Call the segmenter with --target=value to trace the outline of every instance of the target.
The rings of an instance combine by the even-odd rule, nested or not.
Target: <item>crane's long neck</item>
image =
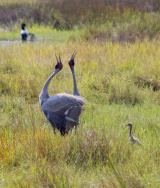
[[[80,94],[77,87],[77,82],[75,74],[74,68],[75,67],[71,68],[73,79],[73,95],[81,96],[80,95]]]
[[[43,100],[46,100],[49,96],[48,92],[48,88],[49,84],[52,79],[58,72],[58,70],[55,70],[48,78],[45,83],[43,87],[39,96],[39,100],[41,104],[45,101]]]
[[[129,126],[129,137],[133,136],[132,135],[132,126]]]

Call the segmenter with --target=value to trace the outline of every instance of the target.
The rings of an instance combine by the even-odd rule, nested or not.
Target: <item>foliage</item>
[[[106,21],[96,22],[92,24],[89,24],[85,29],[83,35],[82,35],[84,39],[89,40],[93,40],[101,42],[110,40],[114,42],[130,42],[132,43],[138,40],[142,41],[147,38],[151,40],[152,39],[160,38],[159,37],[160,28],[159,21],[160,17],[159,13],[144,13],[129,11],[130,10],[126,11],[120,15],[116,15],[111,18],[106,18]]]
[[[0,0],[0,23],[9,26],[10,24],[14,24],[23,20],[28,23],[49,24],[56,28],[63,29],[70,29],[71,27],[92,22],[96,20],[103,19],[104,22],[106,18],[111,18],[116,15],[119,17],[127,10],[143,13],[148,12],[148,13],[157,12],[160,10],[160,5],[159,0],[141,0],[137,1],[125,0],[127,1],[121,0],[108,0],[110,1],[102,0],[60,0],[54,0],[56,1],[48,0],[44,1],[40,0],[28,0],[30,1],[24,0],[19,1],[17,0],[12,1],[10,0]]]

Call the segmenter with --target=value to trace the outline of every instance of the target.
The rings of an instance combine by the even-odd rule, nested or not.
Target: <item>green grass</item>
[[[62,30],[62,31],[54,29],[49,26],[48,26],[32,25],[34,26],[29,26],[27,27],[30,33],[34,33],[38,41],[42,41],[61,42],[66,42],[69,40],[76,40],[81,37],[80,36],[81,30],[79,29],[72,30],[66,31],[68,30]],[[19,29],[17,25],[13,28],[1,28],[0,31],[0,40],[21,40],[20,35],[20,27]]]
[[[0,40],[19,40],[20,38],[20,31],[16,30],[17,31],[13,30],[9,30],[1,27],[0,30]]]
[[[160,79],[160,41],[151,41],[137,42],[133,44],[103,43],[82,42],[43,43],[39,42],[30,44],[12,45],[5,47],[0,47],[0,78],[0,90],[1,94],[0,99],[0,170],[0,187],[31,187],[35,188],[44,187],[102,187],[117,188],[121,187],[138,188],[144,187],[157,188],[160,186],[160,165],[159,161],[160,151],[160,139],[159,135],[160,131],[160,91],[154,92],[151,87],[144,86],[138,87],[137,80],[138,76],[159,81]],[[76,74],[81,95],[85,97],[87,102],[80,123],[77,133],[73,132],[62,138],[57,131],[55,136],[51,127],[47,122],[39,107],[38,100],[38,96],[46,78],[53,71],[55,63],[54,53],[60,53],[64,64],[64,68],[53,80],[48,91],[52,95],[61,92],[72,93],[72,79],[70,70],[67,63],[74,49],[77,49],[76,66]],[[128,141],[128,131],[125,125],[128,121],[133,121],[135,134],[140,140],[143,146],[131,145]],[[38,31],[44,33],[46,31]]]
[[[76,29],[74,30],[62,30],[62,31],[54,29],[48,26],[42,26],[34,25],[34,26],[30,28],[30,32],[35,34],[37,37],[38,38],[45,40],[49,40],[53,42],[66,42],[70,39],[76,39],[80,36],[81,30]]]

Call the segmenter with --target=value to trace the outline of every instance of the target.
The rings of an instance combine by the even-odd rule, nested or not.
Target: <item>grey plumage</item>
[[[72,73],[74,89],[73,87],[73,95],[68,94],[64,93],[57,94],[53,96],[49,96],[48,92],[48,88],[49,84],[52,79],[63,67],[60,56],[57,58],[56,56],[57,62],[57,63],[53,72],[48,78],[45,83],[39,96],[39,100],[42,110],[44,113],[46,117],[53,127],[55,130],[55,128],[59,130],[62,136],[63,135],[67,133],[73,128],[78,125],[79,119],[80,113],[81,115],[82,108],[84,104],[84,98],[80,96],[77,86],[76,78],[74,70],[74,63],[75,53],[73,53],[69,62],[69,65]]]
[[[141,143],[137,137],[136,139],[135,135],[134,137],[132,132],[133,126],[133,124],[131,123],[129,123],[125,126],[128,126],[129,134],[129,139],[130,143],[135,144],[141,144]]]

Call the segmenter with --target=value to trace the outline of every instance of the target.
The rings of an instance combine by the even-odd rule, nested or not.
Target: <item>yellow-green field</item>
[[[0,187],[21,188],[39,188],[43,187],[48,188],[56,187],[91,188],[97,187],[116,188],[122,187],[131,188],[160,188],[160,91],[153,91],[153,83],[159,84],[160,78],[160,41],[144,41],[130,44],[83,42],[44,43],[40,42],[24,44],[19,44],[0,47],[0,90],[1,94],[0,99]],[[58,133],[55,135],[50,125],[46,120],[40,109],[38,101],[38,96],[43,85],[49,74],[53,71],[55,63],[55,53],[61,54],[64,65],[63,69],[52,81],[48,92],[52,95],[61,92],[72,93],[72,79],[70,70],[67,63],[75,48],[78,52],[76,58],[76,71],[79,88],[82,96],[86,98],[86,106],[81,118],[80,124],[76,134],[73,132],[63,138]],[[128,130],[125,125],[130,121],[134,123],[134,133],[141,141],[142,145],[133,145],[128,142]],[[152,85],[147,83],[152,81]]]
[[[22,1],[14,0],[0,0],[0,5],[4,5],[2,6],[7,5],[14,4],[18,5],[16,4],[22,4],[26,3],[27,4],[31,4],[35,3],[39,1],[40,2],[39,0],[20,0]]]

